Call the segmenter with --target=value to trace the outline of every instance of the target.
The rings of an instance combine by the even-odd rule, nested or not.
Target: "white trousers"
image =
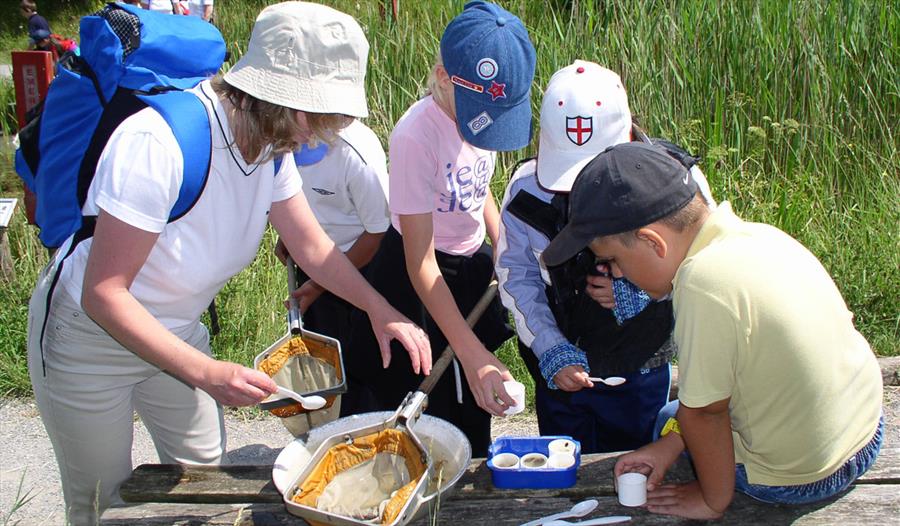
[[[46,308],[47,294],[53,270],[52,263],[40,276],[29,305],[28,336],[28,366],[38,408],[56,455],[66,504],[67,520],[76,526],[97,524],[104,509],[120,503],[118,488],[131,474],[134,412],[138,412],[152,437],[162,463],[215,464],[220,462],[225,452],[225,431],[222,409],[206,392],[192,387],[140,358],[120,345],[86,315],[63,287],[57,286],[48,312]],[[185,341],[204,352],[210,354],[207,330],[199,323]],[[40,339],[45,313],[47,317],[42,349]]]

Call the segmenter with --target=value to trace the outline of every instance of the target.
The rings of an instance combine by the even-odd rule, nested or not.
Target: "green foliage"
[[[77,38],[78,32],[78,22],[81,17],[95,11],[105,3],[101,0],[36,0],[39,14],[47,19],[53,32],[68,37]],[[13,50],[26,49],[28,42],[27,20],[21,14],[18,0],[5,0],[1,8],[4,15],[0,20],[0,63],[7,64],[11,63],[9,52]]]
[[[880,355],[897,355],[900,330],[900,159],[896,126],[900,119],[900,6],[895,2],[854,2],[806,0],[739,2],[633,0],[628,2],[506,0],[500,3],[525,20],[539,55],[532,102],[537,119],[541,92],[554,71],[578,58],[593,60],[621,73],[633,110],[646,130],[684,144],[700,157],[717,199],[731,201],[736,211],[747,219],[774,224],[799,239],[817,255],[835,278],[860,329]],[[367,81],[371,116],[367,122],[386,142],[393,124],[422,93],[444,26],[462,7],[465,0],[402,2],[399,20],[381,13],[382,2],[335,0],[325,2],[358,18],[372,44]],[[254,264],[229,282],[217,299],[224,331],[213,341],[218,356],[245,364],[284,332],[284,270],[270,254],[273,238],[269,233]],[[23,362],[26,306],[30,287],[46,256],[18,213],[10,233],[18,280],[0,291],[0,390],[24,393],[29,389]],[[217,0],[216,19],[235,61],[245,48],[255,16],[268,1]],[[52,10],[51,27],[75,27],[76,13],[90,12],[93,2],[63,2]],[[492,190],[500,198],[515,160],[536,154],[536,141],[526,150],[501,155]],[[518,379],[529,381],[512,341],[499,352]],[[6,157],[0,170],[0,190],[5,195],[18,188]],[[19,36],[18,21],[0,23],[0,49]]]

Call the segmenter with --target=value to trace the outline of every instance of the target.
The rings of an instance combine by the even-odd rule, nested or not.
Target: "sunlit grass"
[[[736,211],[747,219],[771,223],[793,235],[813,251],[835,278],[860,329],[880,355],[897,355],[900,326],[900,166],[897,131],[900,120],[900,9],[895,2],[824,2],[806,1],[712,2],[707,0],[606,2],[513,0],[500,3],[524,19],[537,49],[538,64],[532,100],[536,116],[542,90],[553,72],[577,58],[594,60],[621,73],[634,112],[652,136],[668,137],[687,146],[700,157],[717,199],[731,201]],[[372,45],[367,83],[371,117],[367,121],[385,143],[394,122],[420,96],[444,26],[465,3],[461,0],[425,0],[401,3],[400,20],[383,19],[378,2],[339,0],[326,2],[358,18]],[[281,303],[286,294],[284,271],[271,254],[274,237],[268,235],[255,262],[227,285],[217,299],[223,331],[213,342],[218,356],[245,364],[286,331]],[[24,366],[25,313],[31,284],[46,256],[18,213],[9,232],[18,279],[0,290],[0,391],[22,393],[30,390]],[[268,2],[220,0],[216,3],[217,21],[236,60],[246,43],[256,14]],[[500,198],[514,162],[537,152],[535,146],[501,157],[491,190]],[[517,378],[531,384],[511,341],[499,353]],[[7,151],[1,161],[0,191],[5,196],[18,191]],[[0,101],[9,101],[9,88],[0,84]],[[0,45],[12,38],[0,33]]]

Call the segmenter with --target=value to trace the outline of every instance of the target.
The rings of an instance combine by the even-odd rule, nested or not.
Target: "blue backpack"
[[[141,9],[135,6],[110,3],[96,13],[83,17],[80,24],[81,56],[69,55],[60,60],[55,77],[39,112],[20,132],[20,147],[16,153],[16,170],[28,189],[37,195],[35,221],[40,228],[40,239],[46,247],[56,248],[75,232],[81,239],[92,236],[93,218],[82,218],[82,209],[101,153],[113,131],[127,117],[148,106],[157,110],[169,124],[181,148],[184,159],[184,176],[178,199],[170,214],[169,221],[177,219],[190,210],[205,186],[211,155],[211,135],[206,109],[197,97],[183,91],[217,73],[226,55],[224,39],[216,28],[197,17],[174,16]]]

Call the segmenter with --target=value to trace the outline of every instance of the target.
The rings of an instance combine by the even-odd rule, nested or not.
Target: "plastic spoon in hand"
[[[548,522],[544,522],[542,526],[595,526],[625,522],[631,521],[631,516],[609,516],[577,522],[573,522],[562,520],[553,520]]]
[[[323,397],[315,395],[307,396],[303,396],[293,391],[278,385],[277,395],[278,394],[285,398],[290,398],[295,400],[300,403],[303,408],[309,410],[316,410],[322,408],[326,404],[326,400]]]
[[[589,499],[575,504],[570,510],[551,515],[525,523],[519,526],[537,526],[548,522],[557,519],[578,517],[582,517],[593,511],[600,503],[594,499]]]
[[[625,383],[626,379],[622,377],[612,376],[605,379],[597,377],[587,377],[592,382],[597,382],[605,384],[612,387],[620,385]]]

